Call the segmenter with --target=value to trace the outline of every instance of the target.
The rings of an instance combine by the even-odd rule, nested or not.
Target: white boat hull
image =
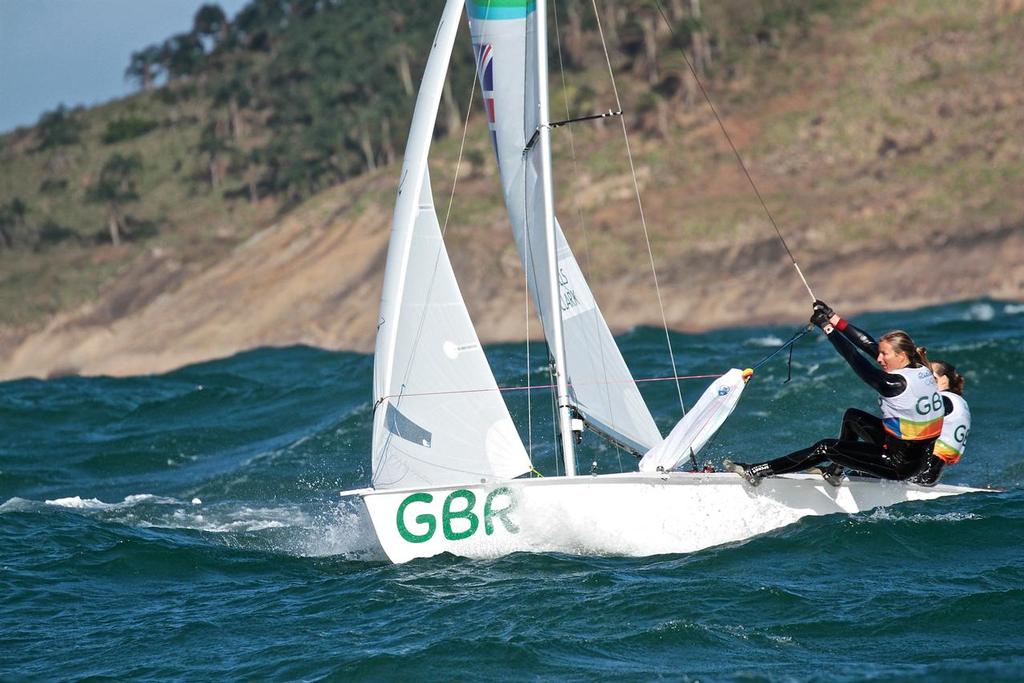
[[[768,478],[755,488],[733,473],[674,473],[666,474],[630,473],[592,476],[522,479],[468,485],[417,489],[360,491],[381,546],[391,561],[398,563],[445,553],[472,558],[492,558],[515,552],[555,552],[589,555],[643,556],[689,552],[745,539],[788,525],[806,516],[843,512],[854,513],[908,501],[933,499],[985,489],[940,485],[928,488],[900,482],[853,477],[834,488],[817,475],[799,474]]]

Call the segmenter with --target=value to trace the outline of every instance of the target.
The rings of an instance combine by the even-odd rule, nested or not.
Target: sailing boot
[[[840,465],[833,463],[821,469],[821,473],[824,480],[832,486],[837,487],[841,486],[841,481],[843,474],[844,468]]]
[[[742,477],[753,487],[759,486],[764,475],[753,472],[750,465],[743,463],[736,463],[728,459],[723,461],[723,466],[725,470],[738,474]]]

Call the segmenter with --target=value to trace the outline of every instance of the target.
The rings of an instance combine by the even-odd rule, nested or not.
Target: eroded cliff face
[[[0,361],[0,379],[74,374],[118,376],[159,372],[261,346],[303,345],[372,352],[389,231],[390,212],[377,205],[354,209],[347,190],[338,190],[252,238],[221,262],[202,272],[192,272],[167,250],[150,250],[93,304],[53,320],[44,328],[10,345]],[[816,294],[849,316],[861,310],[906,308],[983,296],[1018,300],[1024,297],[1024,224],[998,225],[904,241],[897,238],[836,247],[834,251],[807,249],[797,257]],[[666,318],[673,330],[695,330],[724,326],[805,320],[809,312],[809,297],[779,240],[775,237],[705,245],[694,239],[663,240],[655,255]],[[527,335],[522,274],[499,209],[485,222],[450,236],[452,259],[471,313],[483,342],[522,340]],[[602,265],[589,273],[595,294],[613,331],[639,325],[662,325],[646,253],[628,253],[615,244],[616,254],[590,259]],[[590,232],[591,249],[601,242],[600,233]]]

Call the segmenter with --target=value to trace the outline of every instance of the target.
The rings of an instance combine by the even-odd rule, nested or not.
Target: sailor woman
[[[770,461],[753,464],[726,462],[726,468],[743,476],[753,485],[757,485],[763,477],[800,471],[829,462],[886,479],[905,480],[921,471],[932,452],[933,445],[942,432],[945,406],[923,348],[917,347],[907,333],[899,330],[886,333],[877,342],[869,335],[835,314],[833,310],[821,301],[815,301],[811,322],[821,327],[834,347],[863,381],[877,391],[881,418],[851,408],[845,416],[841,438],[824,439],[811,446]],[[826,469],[823,474],[830,483],[838,485],[838,469]],[[877,367],[869,361],[868,354],[876,359]]]
[[[950,363],[940,360],[931,362],[931,368],[944,403],[945,412],[942,430],[933,447],[932,454],[926,461],[921,471],[914,476],[913,481],[926,486],[932,486],[937,482],[944,467],[958,462],[964,453],[971,426],[971,414],[967,403],[962,395],[965,378]]]

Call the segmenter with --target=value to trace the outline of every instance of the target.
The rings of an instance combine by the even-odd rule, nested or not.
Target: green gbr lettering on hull
[[[473,535],[477,531],[479,520],[472,510],[477,498],[473,492],[465,489],[459,489],[449,494],[444,503],[442,514],[442,527],[445,538],[452,541],[465,539]],[[465,530],[456,532],[453,527],[452,522],[457,519],[467,521],[469,526]],[[458,499],[465,500],[465,507],[460,510],[453,510],[452,502]]]
[[[512,19],[522,19],[535,11],[536,7],[535,0],[467,0],[467,10],[473,19],[501,20]]]
[[[480,527],[480,515],[474,511],[477,501],[476,494],[467,489],[456,489],[446,497],[442,506],[440,517],[443,536],[450,541],[457,541],[469,538],[476,534]],[[398,506],[396,518],[397,531],[403,539],[411,543],[423,543],[433,538],[438,526],[438,517],[430,511],[417,513],[412,522],[419,527],[411,530],[407,522],[407,509],[414,504],[432,504],[434,496],[424,491],[408,495]],[[519,528],[509,517],[516,507],[517,501],[512,490],[507,487],[499,487],[489,492],[484,501],[482,513],[484,534],[491,536],[496,530],[495,520],[499,520],[506,533],[519,534]]]
[[[415,493],[405,498],[398,507],[397,516],[397,528],[402,538],[411,543],[420,543],[429,540],[433,535],[436,529],[436,521],[433,515],[427,514],[419,514],[415,519],[416,524],[427,525],[427,530],[421,534],[414,534],[407,527],[404,520],[404,514],[407,507],[413,503],[431,503],[434,497],[427,493]]]

